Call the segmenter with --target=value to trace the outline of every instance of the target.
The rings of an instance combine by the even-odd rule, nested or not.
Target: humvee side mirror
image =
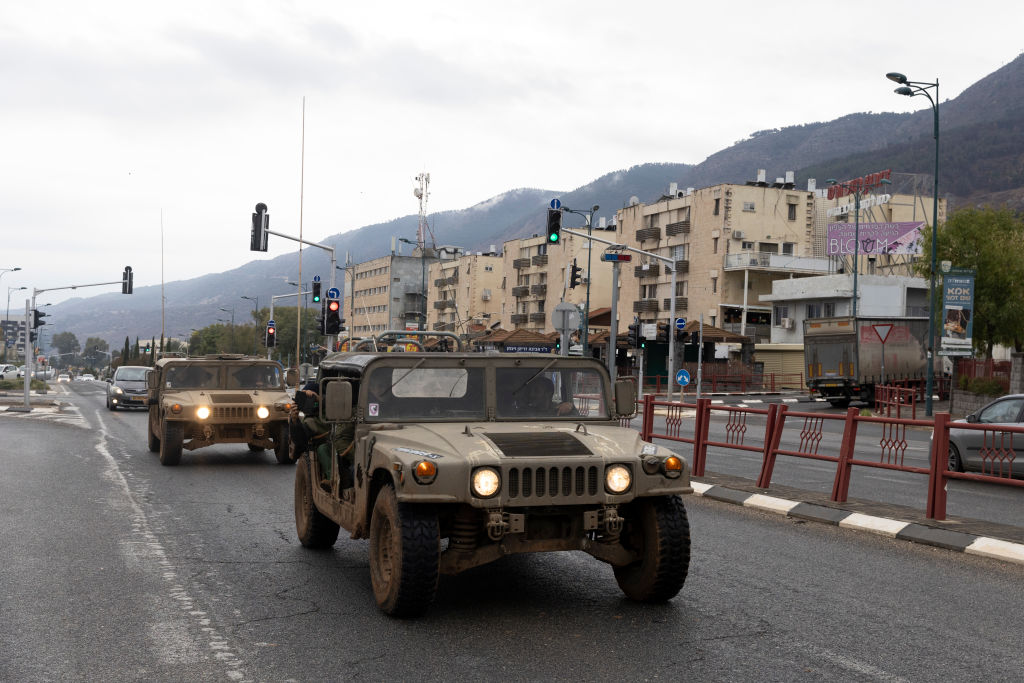
[[[636,414],[636,390],[635,385],[632,381],[626,380],[617,380],[614,386],[615,414],[616,418],[631,417]]]
[[[297,384],[299,379],[298,371],[294,368],[288,368],[285,373],[285,384],[288,386],[292,386]]]
[[[324,381],[323,387],[324,399],[321,403],[321,408],[325,421],[332,422],[348,421],[352,419],[352,386],[350,382],[345,380]]]

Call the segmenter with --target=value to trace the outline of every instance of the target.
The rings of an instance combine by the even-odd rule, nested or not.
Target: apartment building
[[[427,330],[447,331],[462,335],[484,330],[500,320],[502,305],[503,258],[492,249],[486,253],[463,254],[452,260],[441,260],[430,264],[428,271],[428,295]]]

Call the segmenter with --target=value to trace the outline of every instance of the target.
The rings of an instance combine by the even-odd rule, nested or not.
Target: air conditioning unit
[[[785,329],[793,329],[794,325],[793,319],[789,318],[781,318],[781,327]]]
[[[489,301],[490,300],[492,295],[490,289],[482,289],[481,299],[485,301]]]
[[[733,230],[732,233],[732,238],[737,239],[743,239],[745,238],[745,234],[743,231],[737,230]]]

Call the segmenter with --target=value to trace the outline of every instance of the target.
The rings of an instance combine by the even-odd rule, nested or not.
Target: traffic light
[[[341,330],[341,326],[344,321],[340,316],[340,301],[337,299],[329,299],[326,306],[324,325],[324,333],[330,335],[338,334]]]
[[[668,323],[664,322],[657,322],[657,332],[656,341],[659,343],[668,343],[669,339]]]
[[[686,343],[689,336],[689,333],[683,330],[676,329],[675,334],[675,338],[677,343]]]
[[[548,244],[557,244],[560,240],[561,220],[562,214],[560,210],[554,209],[548,209],[547,220]]]
[[[133,272],[131,266],[126,266],[123,271],[122,284],[122,294],[132,294],[133,290]]]
[[[33,310],[34,319],[32,328],[37,328],[46,323],[41,320],[48,314],[42,312],[38,310]]]
[[[266,205],[262,203],[258,203],[255,207],[255,211],[252,215],[252,221],[250,250],[267,252],[269,221],[269,216]]]
[[[269,321],[267,326],[265,338],[265,347],[270,348],[276,346],[276,327],[274,321]]]
[[[571,271],[569,283],[569,288],[571,289],[580,284],[581,284],[581,280],[582,268],[576,265],[576,260],[574,259],[571,267]]]
[[[629,325],[628,340],[629,338],[629,345],[634,348],[643,348],[645,344],[645,340],[641,334],[642,324],[638,321]]]
[[[322,299],[321,290],[321,282],[316,278],[312,283],[312,301],[315,303],[321,303]]]

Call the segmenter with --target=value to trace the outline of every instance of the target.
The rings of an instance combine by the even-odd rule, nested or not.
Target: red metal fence
[[[702,391],[711,392],[736,392],[740,393],[759,392],[773,392],[788,389],[805,390],[803,373],[745,373],[739,372],[709,373],[706,369],[702,374]],[[661,394],[667,393],[669,378],[664,375],[644,375],[644,392],[649,393]],[[697,382],[696,371],[690,371],[691,379],[691,386]],[[675,386],[673,390],[678,391],[679,387]]]
[[[948,413],[938,413],[933,421],[875,416],[860,416],[857,408],[849,408],[846,415],[790,411],[786,405],[770,404],[766,410],[714,405],[706,398],[690,403],[660,401],[648,394],[643,400],[641,438],[649,442],[656,438],[692,444],[691,459],[693,476],[704,476],[709,446],[719,449],[761,453],[762,463],[757,485],[768,490],[779,455],[836,463],[831,499],[839,503],[847,500],[852,470],[855,466],[899,471],[928,477],[926,516],[940,520],[946,519],[946,485],[950,479],[981,481],[1024,488],[1024,480],[1012,479],[1015,460],[1014,434],[1024,434],[1024,428],[957,422],[954,428],[984,431],[981,456],[986,464],[981,473],[955,472],[948,469],[950,420]],[[905,464],[907,427],[933,428],[928,467],[917,467]],[[858,427],[867,424],[878,425],[877,459],[856,458]],[[709,438],[712,413],[725,417],[725,441],[713,441]],[[825,421],[843,421],[843,431],[837,452],[824,429]],[[664,433],[654,433],[655,408],[666,415]],[[750,415],[766,416],[763,428],[755,428],[747,422]],[[796,435],[796,448],[783,448],[783,433]],[[682,430],[684,413],[688,416],[692,410],[692,433],[687,434]]]

